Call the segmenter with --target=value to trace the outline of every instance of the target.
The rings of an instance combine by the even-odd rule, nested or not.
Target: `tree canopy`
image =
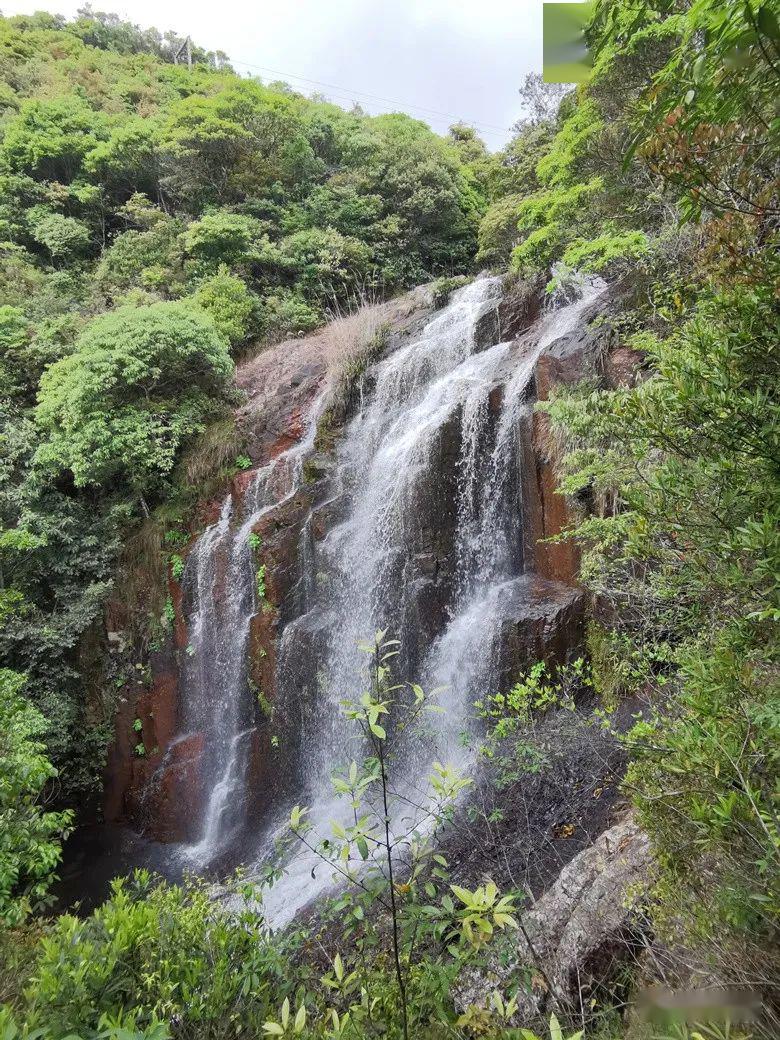
[[[218,413],[234,368],[226,344],[211,320],[196,307],[181,303],[159,303],[144,307],[125,307],[95,319],[83,332],[72,353],[48,367],[41,380],[37,418],[46,440],[37,453],[40,464],[61,466],[71,471],[77,487],[96,483],[106,488],[119,478],[140,491],[171,472],[183,441],[202,430],[208,418]]]

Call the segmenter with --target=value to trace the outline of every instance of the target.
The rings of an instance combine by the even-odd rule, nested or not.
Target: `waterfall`
[[[585,311],[604,287],[599,280],[586,281],[575,299],[552,302],[526,334],[511,342],[495,342],[502,280],[484,276],[459,291],[416,337],[375,366],[369,386],[339,443],[327,488],[338,507],[324,537],[316,542],[311,515],[300,528],[294,610],[284,620],[276,646],[276,704],[288,718],[285,775],[274,815],[258,835],[250,859],[267,860],[293,803],[309,804],[311,822],[324,828],[344,811],[331,794],[332,770],[359,756],[339,702],[360,692],[364,660],[357,646],[382,628],[402,641],[401,676],[439,690],[435,731],[397,760],[395,786],[415,788],[436,759],[467,769],[471,762],[468,734],[473,701],[491,690],[502,625],[528,594],[523,523],[522,441],[530,426],[532,384],[537,358],[546,347],[578,326]],[[187,853],[196,865],[211,862],[247,820],[247,766],[255,719],[247,672],[250,624],[257,607],[249,534],[260,518],[296,492],[304,459],[314,444],[314,416],[305,440],[257,472],[240,508],[228,497],[217,522],[204,533],[188,559],[184,582],[192,643],[185,676],[185,727],[206,734],[203,770],[207,798],[201,835]],[[266,913],[279,925],[331,884],[329,870],[304,853],[285,865],[285,874],[266,897]]]
[[[532,408],[527,395],[540,352],[574,328],[604,284],[594,279],[576,300],[548,310],[521,340],[482,348],[478,334],[482,319],[500,305],[501,280],[483,277],[457,293],[448,307],[415,340],[376,366],[374,388],[345,432],[337,454],[336,483],[345,502],[342,521],[331,528],[317,549],[315,567],[326,576],[324,591],[286,631],[279,659],[279,695],[294,699],[297,689],[286,686],[286,671],[303,627],[318,631],[319,657],[309,667],[317,672],[316,712],[301,720],[302,776],[294,801],[311,805],[309,820],[323,828],[344,813],[344,806],[331,796],[330,773],[361,752],[353,746],[338,704],[360,692],[362,656],[357,646],[382,628],[403,642],[402,672],[428,689],[441,688],[435,733],[400,766],[405,775],[394,777],[395,788],[417,788],[435,759],[467,769],[472,758],[465,738],[473,703],[491,682],[495,647],[503,620],[525,594],[520,436]],[[330,871],[306,853],[286,865],[286,873],[265,898],[266,914],[280,925],[330,884]],[[425,613],[430,614],[425,640],[415,640],[415,631]],[[270,826],[259,853],[272,847],[278,832]]]
[[[313,445],[320,404],[314,407],[305,438],[256,472],[243,498],[242,515],[237,515],[232,496],[228,494],[218,520],[203,533],[188,556],[183,577],[184,601],[190,632],[183,675],[184,731],[204,734],[204,747],[199,776],[206,794],[203,822],[199,839],[185,850],[186,858],[196,865],[209,865],[246,823],[248,797],[247,773],[252,737],[255,732],[253,699],[249,691],[248,656],[251,619],[259,608],[250,535],[260,518],[293,496],[300,485],[303,462]]]

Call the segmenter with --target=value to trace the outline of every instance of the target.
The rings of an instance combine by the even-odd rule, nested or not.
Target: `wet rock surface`
[[[510,602],[507,617],[503,624],[500,642],[501,661],[498,686],[502,689],[507,688],[517,676],[536,661],[544,660],[551,664],[562,663],[581,648],[584,631],[584,596],[580,590],[561,582],[549,581],[534,573],[529,573],[518,580],[508,595]]]
[[[524,481],[524,500],[535,571],[549,580],[576,584],[580,561],[579,548],[573,540],[550,541],[574,525],[582,512],[578,503],[558,493],[558,448],[548,415],[536,410],[531,417]],[[558,386],[573,386],[584,380],[601,381],[615,341],[609,328],[591,328],[588,321],[596,315],[592,312],[585,314],[581,326],[559,338],[543,351],[535,366],[534,379],[536,401],[547,401]]]

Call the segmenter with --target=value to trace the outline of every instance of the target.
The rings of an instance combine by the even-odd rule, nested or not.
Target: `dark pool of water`
[[[88,913],[108,897],[112,880],[117,877],[128,877],[136,868],[147,868],[170,882],[181,881],[186,869],[186,862],[181,854],[181,846],[150,841],[129,828],[115,825],[91,825],[77,828],[65,843],[59,871],[59,880],[53,887],[52,893],[56,899],[56,910]]]

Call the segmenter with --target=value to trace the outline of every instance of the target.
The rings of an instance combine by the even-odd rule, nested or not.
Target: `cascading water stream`
[[[243,516],[237,516],[232,495],[225,500],[219,519],[204,532],[188,557],[183,580],[190,635],[184,678],[184,731],[203,734],[204,745],[199,774],[206,793],[204,817],[199,840],[185,848],[185,857],[195,865],[208,866],[246,822],[248,794],[246,780],[251,741],[255,730],[247,664],[251,620],[258,608],[250,534],[263,515],[289,499],[299,488],[303,463],[313,444],[321,401],[314,408],[305,438],[256,472],[243,498]]]
[[[346,431],[338,455],[338,484],[347,497],[346,518],[329,532],[311,563],[325,579],[325,593],[316,593],[321,582],[308,582],[315,593],[307,614],[290,624],[283,635],[277,670],[278,695],[288,700],[298,692],[284,684],[302,625],[319,631],[321,651],[308,665],[320,692],[315,716],[302,736],[303,777],[296,801],[311,803],[309,820],[323,828],[346,810],[330,793],[330,773],[353,756],[339,702],[360,692],[361,656],[357,645],[384,627],[403,642],[412,641],[416,619],[426,614],[425,591],[436,588],[442,615],[435,637],[415,655],[416,673],[404,677],[421,680],[428,689],[442,687],[436,734],[400,766],[406,776],[394,776],[395,788],[419,786],[415,778],[427,775],[434,758],[468,769],[471,757],[461,732],[468,727],[471,705],[490,683],[495,644],[505,617],[525,590],[519,437],[530,408],[527,397],[537,358],[547,345],[574,329],[604,285],[599,280],[587,281],[577,299],[546,311],[522,340],[481,349],[477,333],[481,319],[500,303],[501,280],[483,277],[459,292],[445,311],[429,323],[420,337],[375,367],[375,387]],[[287,864],[286,874],[266,897],[266,914],[278,926],[331,884],[330,874],[308,853]],[[423,576],[431,561],[428,526],[448,526],[453,526],[445,560],[452,573],[437,581]],[[451,488],[446,487],[447,445],[458,446]],[[452,515],[430,496],[437,487],[443,501],[449,494]],[[276,829],[270,828],[259,857],[271,850]]]

